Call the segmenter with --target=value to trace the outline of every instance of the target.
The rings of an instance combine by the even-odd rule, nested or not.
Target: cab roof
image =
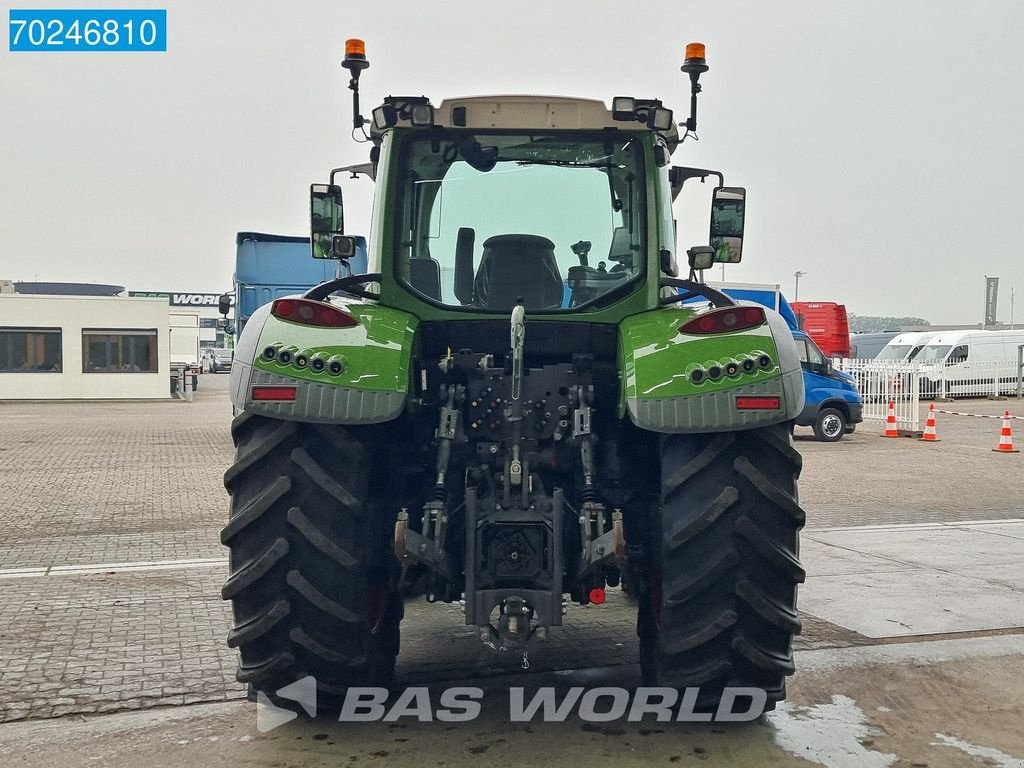
[[[615,120],[609,107],[601,100],[558,96],[534,95],[490,95],[444,99],[434,112],[434,125],[452,128],[488,129],[601,130],[611,128],[626,131],[651,131],[644,123]],[[679,141],[678,130],[674,122],[670,131],[660,132],[672,147]],[[410,125],[406,120],[399,125]]]

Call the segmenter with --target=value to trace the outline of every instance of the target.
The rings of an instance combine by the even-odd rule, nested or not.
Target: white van
[[[906,332],[892,338],[874,359],[878,361],[893,362],[909,362],[914,360],[918,354],[937,334],[936,332]]]
[[[873,360],[890,340],[900,333],[895,331],[886,331],[874,333],[854,333],[850,335],[851,359]]]
[[[1024,330],[1002,331],[969,330],[936,333],[913,360],[920,364],[923,375],[921,381],[921,395],[942,394],[944,380],[946,396],[995,394],[997,387],[1000,393],[1009,394],[1016,390],[1018,347],[1024,344]]]

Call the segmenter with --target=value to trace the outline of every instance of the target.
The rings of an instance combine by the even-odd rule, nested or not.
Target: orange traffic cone
[[[992,451],[1002,453],[1017,453],[1020,451],[1013,448],[1012,437],[1012,433],[1010,424],[1011,418],[1008,410],[1004,412],[1003,423],[1000,434],[999,445]]]
[[[897,424],[895,410],[895,402],[891,400],[888,404],[888,410],[885,431],[882,436],[887,438],[900,437],[900,434],[897,428]]]
[[[930,442],[937,442],[940,440],[937,436],[934,403],[929,405],[929,411],[924,432],[920,440]]]

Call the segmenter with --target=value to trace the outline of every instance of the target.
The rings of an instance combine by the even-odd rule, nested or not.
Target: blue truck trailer
[[[365,239],[360,238],[355,257],[346,266],[336,261],[315,259],[311,258],[310,238],[252,232],[239,232],[236,237],[236,259],[233,279],[235,298],[234,339],[238,338],[246,322],[256,309],[280,297],[303,292],[324,281],[349,274],[360,274],[366,272],[367,258]]]
[[[863,419],[863,401],[852,376],[837,370],[805,332],[800,329],[796,314],[777,286],[709,283],[736,300],[754,302],[776,310],[786,321],[793,335],[801,361],[805,392],[805,407],[795,421],[798,426],[812,427],[818,440],[826,442],[835,442],[854,429]]]

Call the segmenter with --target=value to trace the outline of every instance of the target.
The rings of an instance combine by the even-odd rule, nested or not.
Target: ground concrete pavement
[[[537,747],[522,740],[528,726],[567,763],[585,753],[622,763],[793,764],[802,750],[820,765],[1017,765],[1024,752],[1020,739],[1024,717],[1024,648],[1024,466],[1022,454],[994,455],[1000,423],[990,419],[939,415],[940,444],[881,439],[871,425],[829,446],[797,436],[805,461],[800,498],[809,515],[801,552],[809,574],[800,596],[804,634],[797,642],[799,671],[790,688],[790,703],[761,725],[726,732],[696,726],[556,724],[509,727],[497,710],[454,735],[437,723],[388,726],[290,725],[262,736],[255,730],[253,708],[233,679],[235,656],[224,644],[230,613],[218,597],[226,566],[217,535],[227,512],[221,476],[231,459],[225,376],[204,375],[194,403],[0,403],[0,722],[0,758],[30,753],[39,764],[180,764],[218,761],[289,765],[407,763],[414,749],[425,764],[457,765],[484,756],[510,764],[536,759]],[[495,658],[461,622],[459,606],[409,604],[397,674],[399,685],[439,685],[471,676],[498,693],[512,681],[636,685],[634,609],[622,595],[612,591],[606,606],[571,609],[565,626],[533,657],[529,675],[519,675],[518,660]],[[979,401],[946,404],[948,410],[991,415],[1017,403]],[[838,757],[812,755],[835,742]]]
[[[209,765],[381,767],[390,766],[563,766],[598,765],[635,766],[827,766],[831,768],[958,768],[970,767],[1020,768],[1024,763],[1020,659],[1024,651],[1024,636],[1013,635],[798,652],[799,672],[790,685],[789,700],[753,724],[689,724],[653,721],[594,723],[571,714],[564,722],[509,723],[509,686],[556,685],[561,697],[570,685],[631,686],[635,683],[636,665],[532,675],[525,684],[521,676],[459,681],[484,689],[483,714],[473,722],[454,724],[438,720],[361,723],[296,720],[261,734],[254,705],[240,702],[161,708],[102,716],[29,721],[0,725],[0,760],[26,768],[63,768],[67,766],[138,766],[180,768]],[[439,690],[431,690],[433,706],[439,706]]]

